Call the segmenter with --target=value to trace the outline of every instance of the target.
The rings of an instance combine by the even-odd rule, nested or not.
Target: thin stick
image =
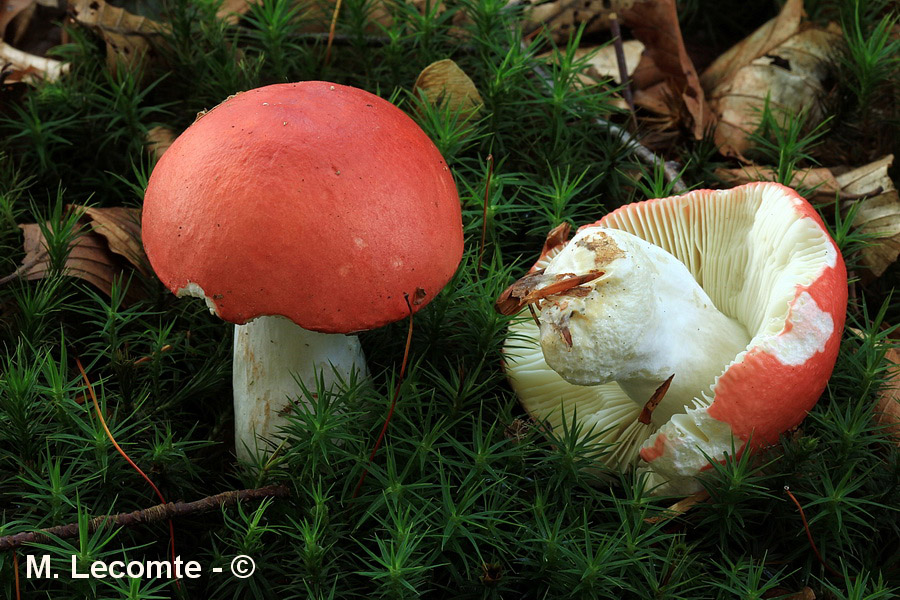
[[[18,557],[16,552],[13,550],[13,562],[15,585],[15,594],[16,600],[21,600],[21,595],[19,573]]]
[[[367,476],[369,467],[372,463],[386,433],[390,421],[395,409],[401,385],[405,374],[411,343],[413,331],[413,311],[407,294],[405,298],[409,311],[409,324],[405,348],[397,383],[395,387],[387,416],[376,442],[370,455],[367,465],[364,469],[351,497],[356,498]]]
[[[133,361],[133,365],[138,366],[145,363],[149,362],[158,354],[154,352],[154,354],[137,359]],[[173,348],[171,344],[166,344],[159,349],[158,355],[169,351]]]
[[[817,548],[808,525],[802,506],[790,490],[789,486],[784,486],[784,490],[793,502],[799,511],[806,534],[810,545],[819,562],[833,575],[838,577],[842,577],[842,575],[825,562]]]
[[[635,125],[637,124],[635,107],[624,51],[623,42],[620,27],[616,12],[612,12],[609,16],[609,25],[613,38],[613,42],[622,89],[623,96],[630,109],[632,121]]]
[[[336,2],[331,21],[330,26],[324,62],[326,66],[330,64],[331,50],[333,43],[335,34],[336,24],[341,6],[343,0],[336,0]]]
[[[485,245],[487,229],[487,217],[491,183],[493,168],[493,157],[490,153],[487,158],[488,166],[488,171],[483,204],[483,221],[479,254],[476,270],[476,273],[480,272],[481,268]]]
[[[152,488],[162,503],[166,503],[164,496],[150,479],[132,460],[118,444],[107,425],[99,405],[95,392],[83,366],[79,358],[76,356],[75,361],[85,383],[92,401],[99,420],[108,438],[119,453],[141,476]],[[168,522],[170,538],[170,547],[172,567],[174,570],[176,558],[174,534],[174,526],[170,518]],[[176,578],[176,584],[179,585]]]
[[[88,532],[91,533],[105,526],[116,527],[128,527],[167,520],[178,517],[213,511],[223,507],[233,505],[240,501],[254,501],[269,498],[284,498],[290,495],[289,489],[283,485],[274,485],[261,488],[228,491],[191,502],[178,502],[161,504],[128,513],[98,516],[88,521]],[[25,532],[0,538],[0,551],[11,550],[30,543],[46,543],[51,541],[50,535],[63,539],[75,537],[79,534],[79,523],[70,523],[33,532]]]
[[[675,375],[674,372],[670,377],[661,384],[655,391],[651,397],[645,404],[637,420],[639,422],[646,425],[651,423],[653,412],[663,399],[669,388]]]

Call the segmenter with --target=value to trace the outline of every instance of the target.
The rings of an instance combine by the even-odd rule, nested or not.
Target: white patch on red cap
[[[774,356],[783,364],[790,366],[801,365],[818,353],[823,352],[826,344],[834,332],[834,321],[831,315],[821,309],[809,293],[804,290],[793,302],[785,327],[778,335],[765,338],[757,345],[760,349]]]
[[[826,249],[825,262],[828,267],[834,269],[837,263],[838,253],[836,248],[833,243],[826,243]]]

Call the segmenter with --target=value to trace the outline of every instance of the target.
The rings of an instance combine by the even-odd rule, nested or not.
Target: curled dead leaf
[[[495,303],[495,310],[501,314],[508,315],[513,315],[519,312],[527,305],[555,296],[566,295],[584,284],[604,276],[604,271],[591,270],[581,276],[573,273],[563,273],[552,275],[545,275],[543,269],[527,274],[514,283],[501,293]],[[581,295],[577,290],[573,295]]]
[[[595,46],[582,48],[575,52],[577,57],[593,52],[588,61],[589,68],[583,74],[595,80],[611,79],[618,84],[622,83],[617,61],[615,48],[611,43],[599,49]],[[638,40],[626,40],[622,44],[626,67],[626,72],[629,77],[634,73],[640,63],[644,48],[644,44]]]
[[[779,587],[772,588],[769,592],[764,595],[763,598],[778,598],[782,600],[816,600],[816,596],[813,590],[810,587],[806,586],[804,588],[792,593],[790,589]]]
[[[826,91],[824,86],[833,69],[833,58],[843,39],[836,25],[825,28],[799,23],[803,4],[797,0],[791,0],[783,8],[780,14],[720,57],[704,74],[701,79],[708,93],[709,102],[717,118],[715,140],[723,154],[742,158],[750,144],[748,137],[757,127],[761,113],[767,101],[774,110],[792,116],[805,110],[809,125],[816,125],[823,117],[821,101]]]
[[[128,272],[128,264],[147,274],[147,260],[140,241],[140,209],[119,207],[97,208],[69,204],[69,209],[82,211],[81,228],[70,242],[68,256],[65,263],[66,275],[79,278],[90,283],[108,295],[111,294],[113,283]],[[0,279],[0,286],[16,278],[31,280],[43,279],[50,270],[46,239],[37,223],[19,225],[23,232],[23,247],[25,254],[21,266],[11,274]],[[130,287],[125,300],[132,301],[140,295],[135,287]]]
[[[173,129],[163,126],[157,126],[149,129],[145,137],[145,146],[148,152],[154,159],[158,161],[166,150],[169,148],[176,138],[177,134]]]
[[[610,25],[610,16],[630,7],[636,0],[527,0],[531,6],[526,12],[526,22],[522,28],[527,32],[545,31],[557,42],[566,40],[583,25],[585,34],[606,31]]]
[[[634,36],[646,46],[644,53],[656,66],[665,77],[668,92],[682,104],[689,121],[684,125],[691,130],[696,139],[702,139],[706,131],[715,124],[715,116],[707,102],[699,77],[685,48],[678,20],[675,0],[638,0],[630,7],[621,11],[621,16],[625,24],[630,27]]]
[[[843,192],[858,197],[867,196],[860,200],[849,201],[843,205],[845,210],[854,203],[858,205],[853,225],[862,233],[873,235],[877,239],[861,250],[861,263],[877,277],[881,276],[888,267],[895,262],[900,254],[900,196],[887,171],[893,162],[893,155],[888,155],[876,161],[840,175],[836,179]]]
[[[474,83],[464,71],[452,59],[443,59],[426,66],[419,75],[413,87],[414,93],[424,97],[430,104],[447,106],[451,112],[459,114],[463,119],[469,119],[476,116],[483,105],[483,101]]]
[[[793,174],[789,186],[798,189],[813,190],[812,195],[807,197],[814,202],[833,203],[838,194],[843,195],[840,184],[830,169],[822,167],[817,168],[797,169]],[[779,179],[776,169],[772,167],[749,164],[743,167],[730,169],[720,168],[715,169],[715,175],[729,186],[735,186],[750,182],[763,181],[775,182]]]
[[[107,64],[114,73],[120,64],[131,70],[139,70],[145,63],[154,43],[158,43],[167,26],[146,17],[131,13],[124,9],[108,4],[103,0],[69,0],[69,12],[78,23],[94,30],[102,36],[107,46]]]
[[[10,41],[14,44],[18,43],[24,33],[28,23],[33,15],[35,11],[37,4],[34,0],[2,0],[0,3],[0,39]],[[7,32],[7,27],[11,30]]]
[[[110,251],[123,257],[133,266],[146,276],[150,276],[151,272],[141,241],[140,208],[115,207],[101,208],[71,205],[76,211],[81,209],[91,222],[92,232],[98,234],[106,240]]]
[[[887,383],[881,388],[876,406],[876,421],[885,427],[898,446],[900,446],[900,350],[891,347],[884,356],[890,365]]]
[[[803,8],[802,0],[788,0],[783,7],[778,16],[763,25],[746,38],[719,56],[704,72],[701,76],[701,82],[707,91],[711,91],[724,82],[732,78],[738,70],[742,68],[753,60],[762,56],[783,43],[798,32],[802,18]]]
[[[242,16],[248,12],[251,6],[261,4],[261,0],[224,0],[220,5],[217,11],[216,16],[227,23],[235,26],[240,20]]]

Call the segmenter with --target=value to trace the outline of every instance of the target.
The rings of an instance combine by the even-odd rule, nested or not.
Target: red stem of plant
[[[351,497],[356,498],[364,482],[368,472],[368,468],[371,464],[385,436],[390,421],[395,409],[400,389],[405,373],[410,349],[413,330],[413,313],[408,294],[405,299],[410,312],[409,319],[409,324],[405,348],[397,383],[394,390],[388,413],[382,428],[371,453],[367,465],[364,469]]]
[[[838,577],[842,577],[842,575],[825,562],[823,558],[819,552],[811,534],[802,506],[790,490],[789,486],[784,486],[784,490],[796,506],[800,514],[802,521],[809,543],[819,562],[833,575]]]
[[[16,600],[21,600],[20,582],[19,575],[19,570],[17,553],[14,549],[12,552],[13,560],[14,577],[15,587],[15,596]]]
[[[488,166],[488,171],[483,204],[483,221],[479,254],[476,272],[479,272],[481,268],[485,245],[487,225],[487,216],[493,167],[493,157],[490,153],[487,158]]]
[[[331,21],[330,26],[325,55],[324,62],[326,66],[330,64],[331,51],[335,34],[336,24],[341,6],[342,0],[336,0],[336,2]]]
[[[151,487],[159,499],[162,504],[167,503],[163,495],[157,487],[150,479],[132,460],[118,444],[109,428],[108,427],[99,405],[95,392],[83,366],[79,358],[76,356],[75,361],[85,383],[89,394],[92,400],[98,418],[108,438],[118,452],[129,464]],[[174,525],[170,518],[168,522],[170,538],[170,549],[173,572],[175,571],[175,558]],[[180,586],[176,577],[176,585]]]

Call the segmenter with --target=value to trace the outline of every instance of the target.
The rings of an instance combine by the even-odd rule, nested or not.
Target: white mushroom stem
[[[546,268],[544,288],[567,274],[581,275],[600,270],[603,275],[574,289],[545,299],[541,311],[541,344],[546,362],[566,380],[577,385],[596,385],[615,381],[636,404],[643,407],[662,383],[674,374],[673,380],[662,402],[652,410],[652,424],[657,428],[695,403],[695,399],[705,405],[703,396],[729,363],[747,347],[750,337],[743,325],[719,311],[685,266],[665,250],[624,231],[599,227],[583,228]]]
[[[265,441],[280,438],[280,430],[287,424],[292,402],[303,402],[300,383],[314,394],[317,388],[317,377],[321,379],[326,390],[335,384],[348,381],[352,376],[363,377],[367,372],[363,353],[357,337],[350,335],[319,333],[303,329],[288,319],[277,316],[264,316],[235,327],[233,363],[233,375],[236,453],[240,460],[253,460],[259,452],[270,452],[275,447]]]

